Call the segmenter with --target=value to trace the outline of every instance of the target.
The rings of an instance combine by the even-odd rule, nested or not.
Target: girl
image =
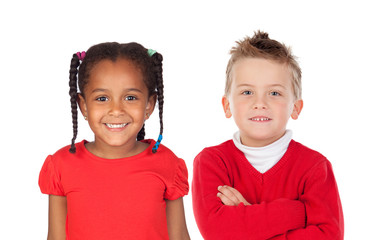
[[[94,239],[189,239],[185,220],[182,196],[188,194],[187,170],[183,160],[178,158],[167,148],[159,144],[162,138],[163,126],[162,118],[163,106],[162,55],[137,43],[120,44],[116,43],[103,43],[92,47],[86,52],[74,54],[71,61],[70,74],[70,91],[73,122],[73,137],[71,145],[61,149],[54,154],[47,157],[40,173],[39,182],[42,193],[49,194],[49,222],[48,239]],[[160,122],[160,135],[157,142],[153,140],[143,140],[145,135],[144,122],[153,112],[156,101],[158,101]],[[77,104],[95,136],[94,142],[83,141],[75,144],[77,133]],[[77,91],[77,79],[80,92]]]

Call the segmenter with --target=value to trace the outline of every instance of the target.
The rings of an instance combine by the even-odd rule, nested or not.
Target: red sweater
[[[330,162],[322,155],[292,140],[289,145],[287,152],[275,166],[262,175],[250,164],[241,151],[236,148],[231,139],[217,146],[206,148],[195,158],[192,188],[193,208],[197,224],[202,235],[206,240],[217,239],[230,239],[234,240],[241,239],[294,239],[298,240],[307,239],[317,240],[322,239],[330,240],[343,239],[344,228],[342,208],[336,183]],[[221,185],[228,185],[238,190],[251,205],[225,206],[217,196],[217,188]]]

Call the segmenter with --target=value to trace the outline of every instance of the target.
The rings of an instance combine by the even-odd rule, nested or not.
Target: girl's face
[[[144,123],[153,111],[155,104],[155,96],[150,97],[140,69],[135,66],[132,62],[124,59],[117,59],[117,61],[103,60],[95,65],[91,71],[88,83],[85,87],[84,92],[84,97],[79,96],[79,105],[83,114],[87,119],[90,126],[95,135],[95,139],[94,146],[99,150],[115,148],[132,149],[136,146],[136,138]]]

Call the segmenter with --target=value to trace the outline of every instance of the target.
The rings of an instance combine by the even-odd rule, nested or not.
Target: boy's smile
[[[282,137],[286,130],[286,126],[289,116],[296,120],[302,108],[302,100],[295,100],[291,82],[291,74],[289,69],[286,64],[282,64],[269,60],[258,58],[244,58],[235,63],[232,72],[232,81],[230,91],[227,96],[223,97],[222,101],[226,117],[233,117],[239,129],[242,143],[247,146],[254,147],[261,147],[272,143]]]
[[[271,120],[273,120],[269,118],[264,116],[254,116],[256,117],[249,118],[249,120],[254,121],[263,122],[267,122]]]
[[[144,82],[141,70],[131,62],[123,59],[118,59],[114,62],[107,60],[103,60],[97,64],[91,71],[89,79],[84,91],[84,95],[80,96],[79,103],[82,112],[87,118],[89,124],[95,135],[95,142],[89,146],[99,146],[94,149],[104,149],[104,152],[112,152],[125,149],[135,149],[137,144],[136,137],[146,120],[152,112],[155,104],[155,98],[149,96],[147,87]],[[107,156],[102,157],[109,158]]]

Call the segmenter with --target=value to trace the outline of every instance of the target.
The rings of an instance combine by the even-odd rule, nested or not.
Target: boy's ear
[[[223,96],[222,99],[222,103],[226,118],[230,118],[232,115],[230,108],[230,103],[227,97],[225,96]]]
[[[298,119],[299,114],[300,114],[303,107],[303,100],[299,99],[300,100],[296,100],[293,107],[293,111],[291,115],[292,119],[294,120]]]
[[[145,111],[145,118],[146,120],[149,119],[150,116],[153,112],[155,107],[157,96],[158,95],[154,94],[153,95],[149,97],[147,105]]]
[[[86,102],[84,98],[81,94],[78,94],[78,98],[77,99],[78,105],[81,111],[81,112],[84,117],[87,117],[87,111]]]

